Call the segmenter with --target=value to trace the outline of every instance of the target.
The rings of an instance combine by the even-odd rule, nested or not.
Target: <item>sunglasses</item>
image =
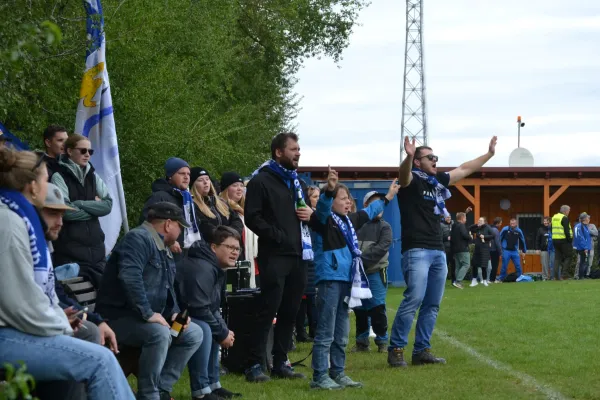
[[[426,155],[421,157],[419,157],[419,159],[426,158],[430,161],[435,162],[437,162],[439,159],[439,157],[435,155],[431,154]]]
[[[94,150],[93,149],[81,148],[75,148],[75,150],[77,150],[83,155],[87,154],[89,151],[89,155],[92,156],[94,152]]]

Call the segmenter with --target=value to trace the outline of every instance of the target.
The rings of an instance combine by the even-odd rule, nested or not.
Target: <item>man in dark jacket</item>
[[[306,186],[297,176],[296,172],[300,156],[300,149],[297,135],[293,133],[281,133],[273,138],[271,145],[272,160],[265,163],[248,183],[245,207],[245,223],[258,237],[258,262],[260,273],[261,290],[260,301],[263,305],[259,309],[253,334],[249,342],[251,346],[246,373],[247,380],[253,382],[263,382],[270,379],[263,373],[261,365],[266,356],[267,339],[273,319],[277,314],[277,322],[274,333],[272,376],[287,378],[305,378],[302,374],[296,373],[286,364],[288,351],[291,347],[293,329],[306,283],[306,262],[312,258],[310,232],[304,224],[310,220],[313,210],[307,206]]]
[[[138,399],[162,400],[170,398],[169,392],[180,376],[188,361],[200,346],[203,338],[202,330],[195,324],[186,325],[175,341],[172,340],[169,321],[174,321],[180,311],[174,290],[175,264],[168,247],[175,243],[183,227],[189,227],[180,208],[168,202],[159,202],[147,207],[147,220],[140,226],[127,233],[113,251],[106,267],[97,300],[96,311],[104,317],[117,336],[119,344],[141,348],[138,377]]]
[[[235,337],[233,331],[229,330],[220,312],[222,293],[222,288],[226,280],[225,268],[234,268],[240,252],[240,235],[232,228],[225,226],[218,226],[209,237],[210,247],[204,242],[196,242],[190,249],[182,264],[177,271],[177,281],[181,301],[188,310],[192,319],[204,332],[204,342],[188,362],[190,377],[191,392],[193,399],[202,398],[208,400],[213,399],[230,398],[240,394],[231,392],[221,387],[219,370],[219,347],[230,348],[234,343]]]
[[[164,167],[165,171],[165,178],[156,179],[152,184],[152,194],[145,202],[140,219],[140,224],[146,220],[148,209],[151,206],[159,202],[169,202],[179,207],[183,210],[185,209],[183,192],[187,192],[190,184],[190,168],[187,162],[179,158],[171,157],[166,162]],[[169,247],[177,262],[183,257],[183,250],[185,247],[185,238],[186,230],[182,229],[181,233],[176,242]],[[187,221],[195,223],[194,219],[189,216],[184,215]]]
[[[389,264],[389,250],[393,241],[392,229],[389,223],[382,219],[383,212],[373,220],[366,223],[358,232],[359,247],[362,253],[363,266],[369,282],[369,287],[373,297],[369,299],[362,299],[362,306],[354,308],[356,319],[356,351],[369,351],[369,319],[375,335],[375,343],[380,353],[387,353],[388,337],[387,330],[388,326],[386,310],[387,278],[387,268]],[[365,208],[375,200],[381,200],[385,199],[385,194],[372,191],[365,195],[363,202]]]
[[[452,284],[455,288],[463,289],[462,282],[466,273],[470,266],[470,258],[469,245],[471,241],[471,237],[466,226],[466,214],[460,211],[456,216],[456,221],[453,226],[451,234],[451,249],[454,257],[456,272],[456,279]]]
[[[46,164],[48,172],[48,179],[50,180],[53,174],[59,170],[59,158],[64,152],[65,143],[68,137],[67,130],[64,126],[51,124],[45,129],[43,133],[44,146],[45,146],[44,160]]]
[[[440,224],[442,233],[442,239],[444,246],[444,250],[446,254],[446,258],[448,269],[452,283],[456,280],[455,268],[453,268],[454,264],[451,249],[451,234],[454,223],[450,214],[442,220]]]
[[[543,220],[543,224],[538,230],[536,234],[535,245],[536,254],[540,254],[540,256],[542,267],[542,276],[543,280],[547,280],[551,278],[549,253],[548,249],[548,245],[550,236],[550,217],[546,216]]]

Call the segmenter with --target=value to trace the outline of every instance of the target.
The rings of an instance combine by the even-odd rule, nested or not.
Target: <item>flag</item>
[[[88,41],[88,48],[86,54],[86,64],[80,91],[80,97],[76,115],[75,132],[87,137],[90,141],[95,154],[90,158],[96,172],[105,183],[113,200],[112,210],[110,214],[99,219],[105,235],[105,245],[107,254],[112,250],[118,238],[123,223],[126,233],[128,230],[126,208],[121,175],[119,155],[109,80],[106,66],[105,51],[104,23],[101,4],[100,0],[83,0],[87,16],[86,24]]]
[[[0,138],[6,141],[5,144],[6,147],[9,147],[19,151],[28,150],[30,149],[27,143],[22,141],[17,137],[10,132],[1,122],[0,124]]]

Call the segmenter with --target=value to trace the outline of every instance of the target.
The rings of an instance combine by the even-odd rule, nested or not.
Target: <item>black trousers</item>
[[[297,316],[296,321],[296,335],[301,336],[306,335],[305,323],[308,319],[308,337],[314,338],[317,320],[316,315],[316,310],[315,295],[306,295],[306,299],[302,299]]]
[[[497,271],[499,266],[500,254],[498,251],[490,251],[490,257],[492,268],[490,274],[489,281],[493,283],[496,279]]]
[[[250,336],[250,346],[247,367],[252,367],[265,362],[268,335],[272,325],[273,318],[277,315],[277,321],[274,331],[273,356],[273,365],[276,370],[287,360],[287,352],[291,347],[293,330],[306,284],[306,262],[299,257],[270,255],[257,258],[260,272],[260,285],[261,293],[257,301],[258,307],[255,325]]]
[[[382,304],[369,310],[355,308],[354,311],[356,319],[356,331],[357,341],[359,341],[358,337],[362,334],[367,333],[367,343],[368,341],[369,323],[368,319],[370,316],[372,329],[378,337],[385,337],[387,333],[388,325],[386,311],[386,305]]]
[[[450,247],[445,247],[445,252],[447,264],[448,269],[451,281],[451,282],[455,282],[456,280],[456,273],[454,265],[455,265],[454,260],[454,258]]]
[[[568,267],[571,261],[572,253],[572,245],[566,240],[559,239],[554,241],[553,242],[555,249],[555,253],[554,270],[553,275],[556,275],[556,279],[561,279],[560,273],[564,274]]]

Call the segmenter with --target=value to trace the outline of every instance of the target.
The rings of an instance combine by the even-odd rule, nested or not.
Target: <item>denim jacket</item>
[[[171,315],[180,311],[177,303],[174,289],[175,265],[171,252],[165,245],[163,239],[156,231],[150,223],[145,223],[127,233],[113,251],[107,263],[97,301],[96,312],[100,313],[106,319],[114,319],[129,316],[136,316],[147,321],[155,312],[161,314],[169,320]]]

